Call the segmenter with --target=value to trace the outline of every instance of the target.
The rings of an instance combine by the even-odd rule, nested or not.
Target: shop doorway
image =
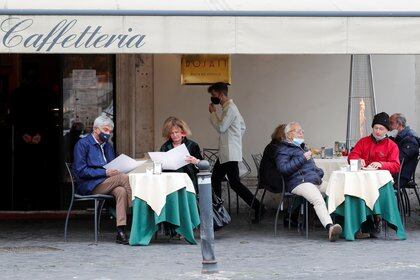
[[[62,181],[61,157],[62,123],[61,64],[61,59],[59,55],[11,55],[0,55],[0,128],[1,132],[0,143],[0,178],[4,181],[0,185],[1,197],[0,210],[37,210],[60,209],[60,185]]]

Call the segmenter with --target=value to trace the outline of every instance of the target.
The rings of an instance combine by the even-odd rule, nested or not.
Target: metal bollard
[[[209,171],[209,163],[205,160],[201,160],[198,165],[200,171],[198,174],[199,199],[200,217],[200,223],[201,221],[200,229],[201,247],[203,260],[202,263],[202,273],[205,274],[218,273],[217,263],[214,252],[214,239],[213,216],[212,195],[211,178],[211,174]]]

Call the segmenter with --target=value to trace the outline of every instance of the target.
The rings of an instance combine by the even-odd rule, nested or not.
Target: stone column
[[[154,116],[153,110],[154,106],[153,89],[153,55],[129,54],[120,54],[116,56],[116,134],[117,132],[116,145],[117,153],[123,153],[135,158],[143,157],[143,154],[148,151],[152,151],[154,147]]]

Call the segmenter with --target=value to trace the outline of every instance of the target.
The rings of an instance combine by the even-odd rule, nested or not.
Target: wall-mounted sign
[[[230,55],[183,55],[181,65],[181,84],[197,84],[201,85],[206,84],[212,84],[216,82],[220,82],[231,83],[231,64]]]

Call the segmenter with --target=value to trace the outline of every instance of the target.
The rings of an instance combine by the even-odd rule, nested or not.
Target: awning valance
[[[40,0],[33,2],[0,0],[0,53],[171,53],[194,54],[352,54],[362,53],[380,54],[420,54],[420,17],[406,15],[420,15],[420,1],[372,1],[340,1],[322,0],[315,1],[233,0],[227,1],[218,0],[138,1],[118,0],[62,1]]]

